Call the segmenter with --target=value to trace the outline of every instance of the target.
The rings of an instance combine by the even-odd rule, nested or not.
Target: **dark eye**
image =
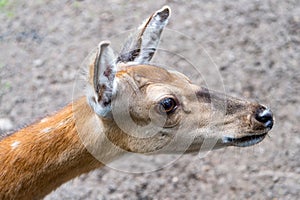
[[[160,101],[160,112],[168,114],[170,114],[175,111],[176,107],[177,109],[177,104],[175,100],[172,98],[164,98],[164,99]]]

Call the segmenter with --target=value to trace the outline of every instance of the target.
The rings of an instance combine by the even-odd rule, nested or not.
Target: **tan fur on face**
[[[253,116],[260,105],[235,98],[206,89],[195,85],[185,76],[177,72],[168,71],[158,67],[146,65],[138,65],[136,66],[124,66],[116,75],[118,79],[118,85],[119,87],[116,102],[131,98],[135,100],[129,104],[131,121],[128,124],[143,126],[147,126],[151,121],[154,122],[155,111],[154,107],[165,97],[171,97],[176,99],[179,105],[175,113],[164,118],[164,124],[159,124],[161,130],[155,135],[151,137],[152,140],[147,141],[147,145],[144,144],[144,139],[130,139],[135,146],[128,149],[138,149],[137,152],[147,152],[146,149],[157,150],[157,148],[163,149],[170,141],[160,143],[165,145],[158,147],[157,142],[158,138],[162,139],[163,134],[167,141],[173,139],[176,133],[190,141],[192,137],[196,140],[191,145],[194,151],[199,150],[203,140],[208,139],[216,141],[215,149],[228,145],[222,144],[222,138],[227,135],[232,135],[236,137],[242,137],[248,135],[260,134],[266,130],[261,124],[254,121],[252,117],[247,116]],[[183,152],[187,149],[182,149],[173,147],[172,150],[176,149],[176,152]],[[147,137],[142,131],[139,137]],[[194,149],[195,145],[199,148]]]

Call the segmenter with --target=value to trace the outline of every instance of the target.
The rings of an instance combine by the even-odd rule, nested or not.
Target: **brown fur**
[[[44,122],[39,122],[23,129],[4,139],[0,143],[0,199],[39,199],[52,191],[63,183],[81,174],[101,166],[101,165],[87,150],[83,145],[78,136],[75,126],[72,109],[72,104],[71,104],[54,115],[46,118]],[[13,149],[10,145],[19,140],[19,145]],[[43,134],[42,130],[45,130]]]

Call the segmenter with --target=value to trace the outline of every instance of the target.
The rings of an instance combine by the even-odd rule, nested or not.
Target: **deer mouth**
[[[268,132],[257,135],[251,135],[238,138],[229,137],[225,137],[223,140],[224,143],[230,145],[241,147],[246,147],[254,145],[260,142],[264,139],[267,134],[267,133]]]

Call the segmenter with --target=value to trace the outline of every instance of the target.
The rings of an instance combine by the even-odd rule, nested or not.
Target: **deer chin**
[[[263,132],[265,133],[249,135],[241,137],[237,137],[225,136],[223,139],[223,143],[229,146],[246,147],[251,146],[257,144],[263,140],[267,134],[269,132]]]

